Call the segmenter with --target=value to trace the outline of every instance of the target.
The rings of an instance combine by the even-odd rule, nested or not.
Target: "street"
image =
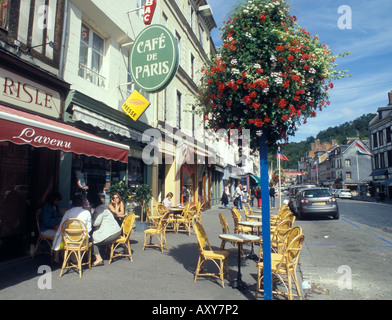
[[[340,211],[340,220],[335,220],[328,218],[310,218],[306,220],[296,221],[297,225],[301,226],[305,234],[305,244],[300,262],[303,275],[304,284],[311,282],[311,289],[307,291],[306,299],[313,300],[346,299],[350,300],[387,299],[392,299],[392,291],[389,280],[392,274],[390,267],[392,262],[392,216],[391,205],[387,204],[367,202],[363,201],[338,199]]]

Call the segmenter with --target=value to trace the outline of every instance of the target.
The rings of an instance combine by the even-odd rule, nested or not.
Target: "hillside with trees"
[[[330,142],[333,140],[337,140],[338,144],[342,145],[346,143],[348,137],[358,137],[364,140],[368,140],[368,124],[377,114],[371,113],[361,116],[352,121],[346,122],[338,126],[330,127],[327,129],[319,132],[316,137],[310,136],[305,141],[288,143],[288,144],[281,146],[281,150],[290,161],[281,161],[281,167],[284,169],[297,169],[297,164],[301,157],[302,157],[310,151],[311,143],[318,139],[322,142]],[[276,148],[273,152],[271,149],[268,159],[270,164],[272,163],[274,169],[277,165],[276,156]]]

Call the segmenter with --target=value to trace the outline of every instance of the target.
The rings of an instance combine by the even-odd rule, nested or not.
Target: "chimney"
[[[389,92],[388,93],[389,103],[387,104],[392,105],[392,90]]]

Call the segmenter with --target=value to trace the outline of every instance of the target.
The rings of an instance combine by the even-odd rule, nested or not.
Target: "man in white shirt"
[[[241,182],[240,184],[239,182],[236,188],[235,195],[235,199],[237,200],[237,204],[236,205],[238,210],[243,210],[242,202],[242,198],[243,194]]]
[[[91,213],[87,210],[83,208],[87,205],[87,201],[83,195],[79,194],[73,198],[72,202],[73,208],[72,208],[65,212],[55,236],[53,243],[53,250],[55,250],[55,254],[54,261],[59,264],[59,253],[62,236],[61,232],[64,222],[71,218],[75,218],[81,220],[86,226],[89,233],[91,232],[92,228],[92,220]]]

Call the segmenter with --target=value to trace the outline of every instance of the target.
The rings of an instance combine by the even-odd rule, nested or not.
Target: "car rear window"
[[[316,197],[314,198],[321,197],[327,197],[332,195],[330,191],[326,189],[316,189],[312,190],[305,190],[304,192],[304,196],[307,197]]]

